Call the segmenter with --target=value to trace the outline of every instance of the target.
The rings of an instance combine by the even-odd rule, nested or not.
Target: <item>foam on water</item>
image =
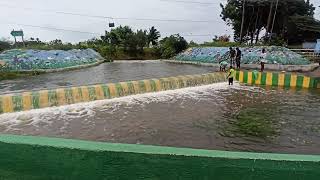
[[[112,99],[96,101],[87,103],[82,103],[58,107],[47,108],[15,113],[9,113],[0,115],[0,126],[7,128],[3,131],[13,130],[15,126],[23,124],[28,125],[37,126],[44,123],[47,124],[51,124],[54,119],[63,119],[67,126],[69,120],[80,118],[85,119],[89,121],[94,117],[97,111],[104,111],[109,113],[107,114],[112,114],[118,111],[122,104],[125,104],[127,109],[123,109],[124,116],[125,118],[126,111],[135,107],[136,106],[144,107],[151,103],[158,102],[169,102],[173,103],[179,99],[183,99],[181,106],[183,106],[185,100],[186,102],[189,98],[193,99],[197,99],[198,102],[204,99],[209,95],[220,90],[231,88],[238,89],[248,88],[255,92],[258,89],[254,87],[244,87],[237,84],[231,87],[224,83],[217,83],[217,84],[188,88],[173,90],[166,91],[154,93],[149,93],[130,96]]]

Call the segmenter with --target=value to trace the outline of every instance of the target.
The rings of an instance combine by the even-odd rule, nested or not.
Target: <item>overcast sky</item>
[[[161,33],[163,37],[170,34],[179,33],[184,36],[188,40],[194,40],[198,42],[211,41],[213,35],[222,35],[225,34],[232,35],[232,29],[223,22],[220,17],[221,9],[219,5],[220,2],[226,2],[226,0],[185,0],[202,3],[187,3],[171,2],[175,0],[1,0],[0,5],[0,38],[10,38],[10,31],[13,29],[23,29],[25,34],[26,38],[34,37],[38,37],[42,40],[62,39],[63,41],[76,42],[86,40],[98,36],[103,33],[105,29],[110,30],[107,26],[109,22],[113,22],[117,25],[129,25],[135,29],[140,28],[148,28],[154,25]],[[54,12],[80,13],[95,16],[100,16],[120,18],[140,18],[190,20],[203,21],[211,21],[209,22],[178,22],[144,21],[117,19],[112,20],[100,18],[68,15]],[[47,27],[85,32],[85,33],[72,32],[53,30],[49,30],[41,28],[25,26],[27,25]],[[316,9],[316,18],[320,19],[320,8]],[[320,0],[311,0],[315,5],[320,6]],[[198,35],[212,35],[212,36],[196,36]],[[90,34],[86,32],[98,33],[96,34]]]

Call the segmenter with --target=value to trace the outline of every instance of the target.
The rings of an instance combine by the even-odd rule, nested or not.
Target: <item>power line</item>
[[[10,24],[15,25],[28,27],[37,28],[53,31],[71,32],[76,33],[86,34],[97,35],[101,36],[102,34],[103,33],[91,32],[85,31],[73,30],[69,29],[59,28],[44,26],[34,25],[18,23],[8,22],[6,23],[0,23],[3,24]],[[180,34],[181,36],[190,37],[212,37],[215,35],[207,34],[188,34],[172,33],[173,34]],[[169,33],[165,33],[163,34],[172,35]]]
[[[211,20],[197,20],[179,19],[165,19],[147,18],[139,18],[121,17],[103,16],[99,15],[95,15],[78,13],[68,12],[60,11],[42,10],[38,9],[30,8],[17,7],[4,4],[0,4],[0,7],[14,8],[15,9],[17,8],[32,11],[39,11],[45,13],[50,13],[59,14],[76,16],[85,17],[95,18],[106,19],[128,20],[143,21],[148,21],[167,22],[178,22],[197,23],[224,23],[223,21]]]
[[[161,0],[159,1],[166,2],[173,2],[178,3],[193,4],[208,5],[216,5],[221,3],[215,2],[216,3],[210,2],[206,2],[192,1],[177,0]]]
[[[14,23],[9,22],[5,23],[0,22],[2,23],[0,24],[8,24],[22,26],[36,28],[44,29],[54,31],[58,31],[71,32],[75,33],[88,34],[97,35],[101,35],[101,33],[91,32],[83,31],[73,30],[61,28],[59,28],[44,26],[32,25],[28,24]]]

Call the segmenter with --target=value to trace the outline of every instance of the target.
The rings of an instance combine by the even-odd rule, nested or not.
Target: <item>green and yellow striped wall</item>
[[[60,106],[84,102],[107,99],[151,92],[156,92],[196,86],[209,84],[226,81],[226,75],[223,73],[209,73],[211,74],[195,75],[189,75],[165,78],[134,81],[115,83],[86,86],[65,88],[49,90],[45,90],[12,94],[0,95],[0,113],[6,113],[24,111],[35,109],[50,107]]]
[[[267,72],[263,72],[241,71],[237,71],[236,78],[240,83],[243,83],[251,85],[257,85],[278,86],[288,87],[309,88],[320,88],[320,82],[319,78],[310,77],[302,75],[299,75],[295,73],[289,73]]]

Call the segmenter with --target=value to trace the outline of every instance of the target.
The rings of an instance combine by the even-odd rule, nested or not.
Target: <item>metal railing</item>
[[[320,60],[320,53],[316,52],[315,49],[290,49],[290,50],[299,54],[305,57],[306,58],[310,59],[310,60],[319,62]]]

